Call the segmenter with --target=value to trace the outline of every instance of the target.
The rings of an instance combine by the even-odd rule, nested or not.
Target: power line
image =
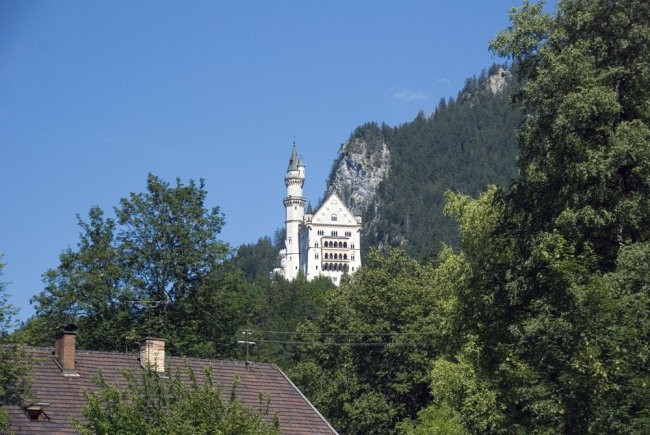
[[[249,331],[258,337],[255,343],[262,344],[308,345],[328,346],[369,347],[422,347],[431,346],[432,342],[420,341],[393,341],[401,337],[409,338],[424,337],[439,334],[438,332],[308,332],[286,331],[256,330]],[[318,341],[309,341],[297,339],[273,339],[273,336],[283,336],[300,337],[302,336],[313,337]],[[391,341],[362,341],[374,337],[390,337]],[[319,338],[332,338],[336,341],[320,341]],[[338,338],[344,340],[335,340]]]
[[[431,346],[433,343],[419,342],[345,342],[330,342],[308,341],[284,340],[256,340],[256,343],[261,344],[265,343],[276,344],[303,345],[337,346],[364,347],[382,347],[386,346],[397,347],[420,347]]]
[[[308,332],[286,331],[275,331],[255,330],[251,330],[252,333],[279,335],[286,335],[323,336],[365,336],[426,336],[439,334],[439,332],[387,332],[383,333],[377,332],[350,332],[346,333],[328,332]]]

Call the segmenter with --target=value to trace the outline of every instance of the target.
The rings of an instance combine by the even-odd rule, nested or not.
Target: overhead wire
[[[251,335],[280,335],[303,336],[337,338],[343,338],[360,337],[354,341],[310,341],[290,339],[283,340],[262,338],[253,338],[257,343],[262,344],[266,343],[271,344],[304,345],[338,346],[361,347],[377,347],[390,346],[394,347],[419,346],[430,346],[431,342],[411,341],[383,341],[379,342],[369,341],[358,341],[366,337],[390,337],[397,338],[401,336],[408,337],[427,336],[435,334],[437,332],[349,332],[345,333],[329,332],[308,332],[286,331],[251,330]]]

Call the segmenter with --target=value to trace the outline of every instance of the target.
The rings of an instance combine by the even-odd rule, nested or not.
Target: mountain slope
[[[479,76],[468,79],[456,99],[442,100],[430,117],[421,112],[412,122],[395,127],[371,123],[358,127],[342,146],[334,163],[328,180],[326,194],[335,190],[350,207],[364,217],[364,231],[363,244],[364,248],[392,246],[401,247],[417,259],[432,259],[444,243],[455,245],[458,236],[454,223],[443,215],[444,192],[450,190],[476,195],[490,184],[507,185],[516,175],[516,142],[513,132],[522,117],[508,102],[517,85],[510,71],[501,66],[495,65]]]

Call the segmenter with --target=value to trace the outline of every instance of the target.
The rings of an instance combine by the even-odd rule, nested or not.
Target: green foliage
[[[303,324],[295,338],[309,343],[297,349],[297,363],[290,371],[290,375],[339,431],[346,433],[394,433],[396,423],[407,417],[412,418],[430,399],[428,388],[428,363],[453,343],[454,339],[446,334],[450,331],[449,311],[455,305],[446,289],[434,286],[439,278],[431,267],[421,265],[401,252],[391,250],[384,256],[375,251],[371,252],[365,265],[347,282],[327,293],[323,315],[316,321]]]
[[[9,427],[9,417],[2,405],[24,405],[31,394],[31,375],[30,358],[9,334],[11,329],[16,326],[15,317],[17,313],[17,309],[7,302],[7,283],[0,281],[0,433]],[[4,263],[0,262],[0,277],[3,277]]]
[[[321,316],[325,308],[325,295],[335,287],[329,279],[323,278],[308,281],[301,275],[295,281],[261,279],[257,281],[254,286],[256,290],[255,300],[257,304],[252,320],[253,329],[260,331],[284,332],[295,331],[300,324],[307,321],[317,321]],[[261,332],[251,337],[257,344],[254,350],[254,355],[257,360],[272,362],[285,369],[289,368],[293,363],[293,357],[296,346],[291,343],[278,343],[285,341],[290,341],[291,336],[286,334],[275,334],[268,332]]]
[[[241,245],[238,249],[234,260],[236,265],[242,270],[247,281],[252,282],[259,280],[263,280],[269,277],[270,272],[279,264],[279,249],[272,243],[271,238],[267,236],[259,239],[256,244],[247,244]]]
[[[513,58],[525,84],[516,99],[526,117],[518,136],[520,177],[504,192],[492,189],[476,200],[457,194],[448,196],[447,211],[459,221],[461,233],[461,251],[453,255],[466,264],[455,288],[457,299],[458,333],[474,351],[436,360],[433,367],[431,389],[433,410],[448,410],[471,432],[558,433],[647,433],[650,404],[647,393],[650,376],[650,314],[648,270],[650,207],[650,11],[644,1],[561,1],[555,17],[545,16],[538,5],[527,4],[512,11],[513,26],[498,36],[491,47],[499,54]]]
[[[438,407],[430,406],[418,412],[417,420],[413,422],[409,420],[399,423],[397,426],[399,433],[407,435],[460,435],[468,433],[461,423],[458,414],[448,407]]]
[[[449,416],[452,421],[458,421],[472,433],[487,433],[494,432],[502,425],[503,417],[499,409],[496,394],[490,387],[490,383],[486,379],[481,379],[474,368],[482,354],[472,339],[468,337],[468,341],[463,349],[456,357],[454,362],[444,358],[440,358],[434,361],[431,373],[431,393],[433,397],[433,404],[429,407],[438,411],[435,415],[440,419],[442,413]]]
[[[19,332],[33,343],[50,344],[52,332],[60,325],[72,322],[79,325],[78,343],[82,347],[95,349],[122,350],[132,347],[145,335],[154,334],[165,337],[172,353],[204,357],[235,356],[235,335],[240,327],[248,322],[246,306],[251,306],[241,272],[227,261],[228,246],[216,238],[223,225],[223,217],[218,208],[206,209],[204,203],[207,194],[203,182],[184,185],[179,179],[173,187],[153,175],[148,175],[147,193],[132,193],[115,208],[117,219],[105,218],[102,210],[96,207],[91,208],[88,223],[78,218],[81,232],[77,250],[67,249],[60,256],[60,265],[44,274],[45,290],[31,299],[36,307],[36,316]]]
[[[248,433],[271,434],[279,433],[277,427],[271,427],[262,418],[268,411],[258,413],[243,406],[234,399],[236,383],[228,401],[223,400],[221,389],[213,384],[211,371],[207,369],[198,376],[187,366],[184,371],[180,371],[168,378],[161,377],[153,371],[143,370],[138,378],[131,372],[124,373],[125,387],[110,385],[99,375],[97,382],[100,390],[86,394],[87,403],[83,409],[83,414],[87,422],[72,420],[75,427],[81,434],[161,434],[166,433],[179,434],[183,433],[202,434],[241,434]]]

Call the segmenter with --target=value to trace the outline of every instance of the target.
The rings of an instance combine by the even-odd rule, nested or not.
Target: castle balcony
[[[333,262],[327,261],[322,261],[321,264],[321,270],[327,272],[327,271],[336,272],[348,272],[349,270],[349,264],[343,262],[331,261]]]

